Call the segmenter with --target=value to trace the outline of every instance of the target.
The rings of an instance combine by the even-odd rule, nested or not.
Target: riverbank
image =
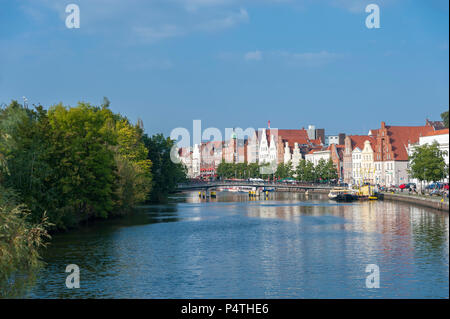
[[[439,197],[433,198],[429,196],[413,195],[406,194],[386,193],[382,193],[382,199],[394,201],[398,201],[415,204],[424,207],[432,208],[437,209],[443,211],[449,211],[449,200],[444,201],[440,200],[443,198]]]

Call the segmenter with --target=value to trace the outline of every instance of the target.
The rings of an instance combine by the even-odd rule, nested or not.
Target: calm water
[[[37,281],[25,297],[37,298],[383,298],[449,298],[449,214],[396,202],[362,202],[351,204],[337,204],[328,200],[326,195],[276,194],[270,200],[250,201],[245,194],[219,193],[217,199],[209,201],[199,199],[194,192],[174,198],[173,204],[143,207],[126,219],[106,221],[72,232],[55,236],[45,255],[46,266],[40,273]],[[65,285],[67,264],[76,264],[80,267],[81,289],[67,289]],[[365,289],[366,275],[365,269],[368,264],[377,264],[380,270],[380,289]]]

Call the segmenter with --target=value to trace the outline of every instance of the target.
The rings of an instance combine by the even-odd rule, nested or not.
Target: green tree
[[[292,162],[288,162],[287,164],[282,163],[278,164],[276,172],[275,171],[275,176],[280,179],[289,178],[293,176]]]
[[[51,130],[50,145],[50,151],[52,155],[49,161],[54,170],[53,180],[57,187],[58,209],[49,215],[57,227],[64,228],[75,225],[84,220],[95,217],[106,218],[113,209],[114,205],[115,181],[117,177],[113,147],[117,143],[114,136],[105,124],[106,120],[105,114],[109,111],[80,102],[77,107],[65,107],[61,104],[50,108],[48,115]]]
[[[297,180],[304,182],[314,182],[316,179],[316,174],[315,169],[313,163],[304,159],[303,159],[301,160],[300,160],[295,172]]]
[[[321,159],[320,159],[315,167],[314,166],[315,178],[318,180],[326,180],[328,175],[327,172],[327,163],[323,158]]]
[[[441,116],[442,119],[446,128],[449,128],[449,111],[446,111],[442,113]]]
[[[155,202],[163,202],[167,201],[168,195],[175,190],[178,184],[186,180],[186,169],[182,164],[172,161],[171,156],[171,151],[175,144],[175,142],[169,138],[165,138],[162,134],[155,134],[151,138],[144,134],[142,139],[148,151],[147,158],[152,162],[151,171],[153,178],[152,190],[150,194],[150,201]]]
[[[338,179],[338,172],[336,167],[331,159],[330,159],[326,162],[325,169],[325,180],[329,181]]]
[[[414,151],[410,158],[410,173],[413,178],[416,178],[421,181],[431,182],[431,181],[435,182],[443,179],[448,176],[448,169],[445,162],[444,157],[445,152],[441,151],[437,142],[432,143],[434,144],[426,144],[421,146],[417,146]]]
[[[247,166],[248,173],[248,177],[251,178],[260,178],[261,176],[260,172],[260,168],[258,164],[259,163],[249,163]]]
[[[118,177],[116,191],[116,212],[123,213],[135,206],[135,205],[148,199],[152,185],[152,176],[151,169],[152,163],[148,156],[148,151],[143,141],[143,132],[140,126],[131,124],[126,118],[122,118],[116,121],[114,133],[117,138],[117,145],[113,147],[115,154],[115,162],[117,169],[117,173]]]
[[[19,194],[22,203],[26,204],[31,211],[31,219],[36,222],[41,220],[44,211],[48,210],[53,206],[54,200],[54,188],[49,179],[54,169],[47,163],[51,155],[49,153],[49,133],[50,133],[46,111],[40,106],[36,107],[36,110],[29,110],[24,108],[13,101],[9,107],[5,109],[0,116],[0,130],[2,133],[0,137],[0,151],[3,155],[3,163],[0,167],[1,183],[6,187],[12,188]]]

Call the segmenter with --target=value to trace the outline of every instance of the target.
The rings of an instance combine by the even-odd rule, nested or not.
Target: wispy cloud
[[[306,8],[316,4],[327,5],[337,7],[353,12],[361,12],[371,0],[219,0],[126,0],[77,0],[76,3],[80,6],[82,26],[79,32],[94,34],[99,33],[107,36],[114,34],[114,39],[123,43],[155,43],[162,40],[187,35],[198,32],[218,32],[236,27],[250,22],[250,15],[247,8],[255,8],[259,6],[272,6],[299,7]],[[21,7],[24,13],[43,24],[50,17],[56,13],[62,21],[66,19],[65,3],[58,0],[30,0],[21,2]],[[387,0],[379,0],[376,2],[384,5]]]
[[[244,55],[244,59],[248,61],[258,61],[262,60],[262,52],[257,50],[258,51],[248,52]]]
[[[295,66],[306,67],[317,67],[325,65],[330,63],[334,61],[339,57],[338,54],[327,52],[329,51],[311,52],[299,53],[284,51],[271,52],[273,57],[279,58],[291,65]]]
[[[285,65],[291,67],[320,67],[334,62],[343,57],[343,55],[326,51],[326,50],[315,52],[295,52],[279,50],[277,51],[264,51],[257,50],[244,53],[230,52],[222,52],[216,55],[219,60],[233,62],[246,61],[244,62],[257,61],[261,61],[265,63],[273,63],[281,65]]]
[[[232,12],[223,17],[211,19],[197,26],[197,29],[208,31],[214,31],[233,27],[241,23],[249,22],[249,15],[246,9],[242,8],[237,12]]]
[[[164,39],[183,35],[185,32],[178,27],[174,25],[164,25],[157,27],[134,27],[133,29],[134,33],[138,36],[140,40],[145,42],[152,43]]]
[[[144,60],[128,61],[125,68],[131,71],[141,70],[139,71],[156,70],[168,70],[173,68],[174,66],[173,62],[170,59],[166,58],[161,59],[155,58],[148,58]]]

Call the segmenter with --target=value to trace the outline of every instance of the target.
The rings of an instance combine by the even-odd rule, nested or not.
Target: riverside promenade
[[[385,200],[401,201],[404,202],[411,203],[422,206],[436,209],[449,212],[449,199],[447,198],[443,199],[442,197],[438,196],[434,197],[427,195],[411,195],[407,193],[403,194],[404,193],[392,193],[384,192],[382,193],[384,201]]]

